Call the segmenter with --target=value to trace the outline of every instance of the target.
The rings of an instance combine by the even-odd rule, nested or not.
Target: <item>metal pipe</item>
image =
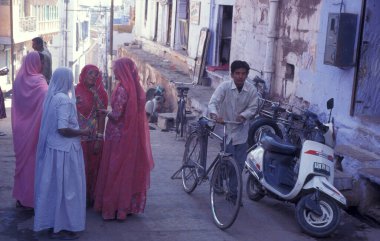
[[[114,0],[111,0],[110,13],[110,30],[109,28],[110,34],[109,40],[110,42],[109,47],[110,59],[111,65],[112,67],[113,55],[113,27],[114,9]],[[111,71],[111,75],[112,76],[108,77],[109,85],[109,96],[111,96],[112,82],[112,77],[113,75]]]
[[[11,72],[12,88],[13,90],[14,76],[15,72],[14,59],[14,38],[13,21],[13,1],[11,0],[10,3],[10,22],[11,40],[10,38],[11,46]]]
[[[68,6],[69,0],[65,0],[65,57],[64,66],[67,67],[68,65],[67,60],[68,62]]]
[[[367,0],[363,0],[362,5],[360,20],[359,32],[358,41],[358,45],[356,53],[356,59],[353,82],[353,85],[350,110],[350,115],[353,116],[355,111],[356,95],[358,84],[359,72],[361,55],[360,55],[362,48],[362,42],[363,36],[364,26],[366,11]]]
[[[268,27],[267,36],[267,43],[265,60],[264,65],[264,79],[268,88],[267,88],[269,93],[270,92],[271,84],[274,72],[275,72],[274,65],[275,55],[274,51],[275,47],[275,40],[277,36],[276,27],[277,16],[279,1],[281,0],[270,0],[269,3]]]

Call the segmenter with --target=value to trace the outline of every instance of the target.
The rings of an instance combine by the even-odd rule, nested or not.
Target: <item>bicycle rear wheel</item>
[[[223,157],[215,166],[212,175],[210,185],[210,199],[213,219],[217,227],[223,230],[229,228],[233,224],[237,217],[240,207],[242,195],[242,179],[240,170],[235,160],[231,157]]]
[[[184,127],[184,126],[186,119],[186,115],[185,102],[182,100],[180,100],[178,104],[178,107],[176,119],[176,135],[180,135],[180,137],[183,137]]]
[[[189,193],[193,192],[197,185],[198,181],[197,168],[199,168],[201,161],[201,152],[202,148],[201,139],[197,132],[193,132],[188,138],[185,145],[185,149],[183,158],[182,169],[182,181],[183,187],[185,192]]]

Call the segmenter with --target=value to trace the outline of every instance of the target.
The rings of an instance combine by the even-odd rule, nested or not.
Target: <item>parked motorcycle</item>
[[[333,186],[334,174],[334,153],[333,122],[331,122],[331,111],[333,107],[333,98],[327,102],[327,106],[330,111],[329,123],[323,124],[319,121],[317,115],[311,112],[304,112],[306,125],[304,129],[305,141],[299,146],[286,142],[271,132],[264,132],[257,144],[250,148],[245,164],[245,168],[249,174],[246,187],[249,198],[254,201],[258,201],[267,195],[283,201],[291,202],[296,204],[296,218],[302,230],[308,234],[317,237],[325,237],[331,234],[338,227],[341,218],[340,213],[340,208],[346,206],[346,198]]]

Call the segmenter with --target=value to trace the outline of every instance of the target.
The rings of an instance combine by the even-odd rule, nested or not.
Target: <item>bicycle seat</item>
[[[270,132],[265,132],[262,137],[260,141],[265,150],[269,151],[283,154],[290,155],[296,154],[297,150],[297,147],[291,144],[286,142],[281,139],[276,135]]]
[[[178,86],[177,89],[179,91],[188,91],[189,89],[189,87]]]

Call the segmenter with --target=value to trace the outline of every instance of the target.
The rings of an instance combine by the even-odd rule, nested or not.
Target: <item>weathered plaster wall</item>
[[[189,34],[188,53],[189,57],[193,59],[197,56],[196,55],[199,39],[201,29],[205,27],[205,28],[209,28],[210,22],[210,10],[211,12],[210,5],[211,7],[210,1],[212,0],[201,0],[203,1],[197,0],[189,0],[192,2],[201,2],[200,13],[200,17],[199,24],[191,24],[190,22],[189,29]]]
[[[267,0],[236,0],[233,16],[233,23],[230,61],[236,60],[238,59],[247,61],[252,69],[262,70],[265,58],[266,38],[266,33],[268,21],[267,22],[269,1]],[[251,70],[250,76],[254,76],[258,74],[257,72]]]
[[[320,114],[322,118],[327,117],[326,102],[330,97],[335,97],[335,107],[333,112],[338,130],[337,140],[338,144],[351,144],[378,153],[377,147],[380,142],[380,128],[378,124],[369,122],[357,117],[350,116],[350,107],[354,77],[354,68],[342,69],[332,66],[323,64],[328,16],[329,13],[339,13],[341,1],[304,0],[280,0],[277,27],[278,34],[275,64],[275,75],[272,82],[271,91],[273,95],[295,102]],[[233,21],[232,47],[231,60],[238,59],[246,60],[253,69],[262,70],[265,58],[266,41],[269,5],[269,0],[236,0]],[[360,15],[362,0],[343,0],[342,12],[354,13]],[[285,78],[286,64],[294,65],[294,79]],[[258,74],[251,70],[250,77]]]
[[[155,27],[156,14],[157,10],[155,1],[148,1],[148,7],[147,20],[145,23],[145,1],[136,1],[136,24],[134,30],[135,35],[137,39],[142,38],[146,39],[153,40]],[[189,0],[195,2],[201,2],[199,24],[189,24],[189,34],[188,53],[189,57],[193,59],[195,58],[199,40],[200,30],[205,27],[209,29],[210,21],[210,0]],[[167,42],[166,38],[168,29],[166,22],[168,14],[167,6],[160,4],[158,12],[158,28],[157,32],[158,34],[157,42],[163,44]],[[177,5],[173,5],[173,10],[172,15],[173,19],[176,15],[175,10]],[[171,38],[179,35],[174,35],[172,31]],[[173,43],[173,39],[172,41],[167,41]]]
[[[154,32],[156,16],[156,2],[152,1],[148,1],[147,18],[146,22],[145,19],[145,1],[136,1],[136,7],[135,5],[136,13],[136,21],[134,31],[135,36],[138,38],[143,38],[152,40],[154,36]]]

